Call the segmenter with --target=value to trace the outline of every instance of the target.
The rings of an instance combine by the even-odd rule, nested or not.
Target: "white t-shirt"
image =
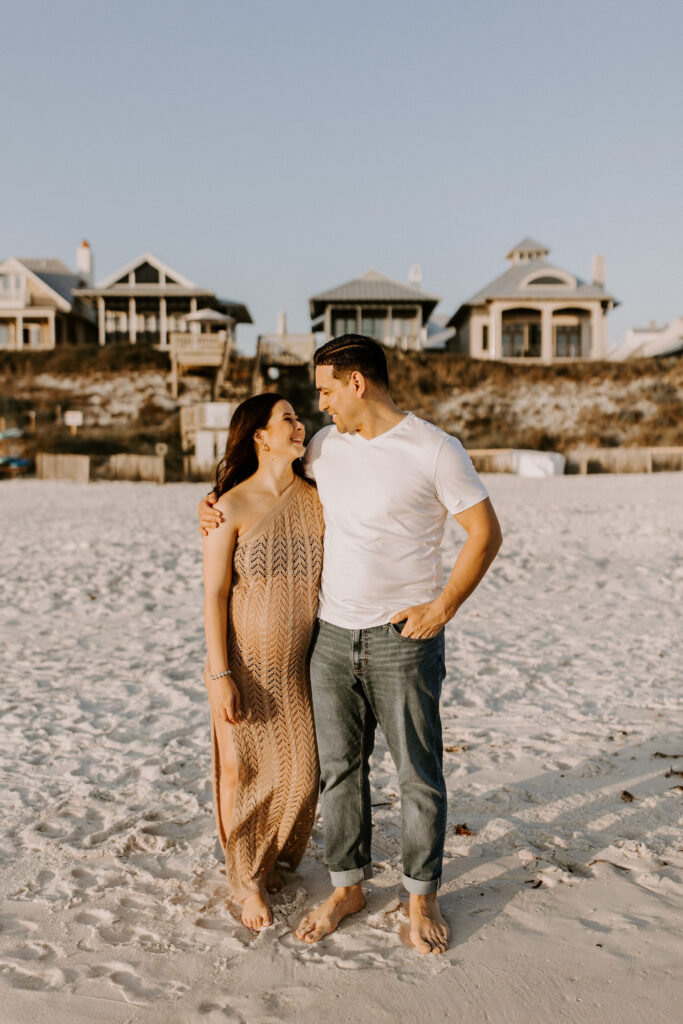
[[[457,514],[487,498],[487,493],[460,441],[435,426],[409,413],[394,428],[368,441],[358,434],[341,434],[334,425],[323,428],[311,439],[305,457],[305,472],[316,481],[325,519],[324,556],[318,614],[323,620],[348,629],[368,628],[386,623],[398,610],[433,600],[442,590],[441,546],[447,514]]]

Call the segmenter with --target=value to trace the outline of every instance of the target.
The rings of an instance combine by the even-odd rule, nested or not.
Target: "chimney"
[[[409,271],[409,282],[410,284],[419,288],[422,282],[422,272],[420,266],[417,264],[413,264]]]
[[[603,254],[597,253],[592,258],[591,272],[592,280],[595,285],[604,286],[605,284],[605,259]]]
[[[87,286],[92,287],[93,283],[93,263],[92,252],[89,243],[84,239],[77,250],[76,261],[77,271]]]
[[[278,335],[283,336],[287,334],[287,317],[286,310],[282,309],[278,315]]]

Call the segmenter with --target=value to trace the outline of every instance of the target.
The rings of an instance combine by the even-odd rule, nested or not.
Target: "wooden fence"
[[[656,471],[683,471],[683,447],[662,447],[637,448],[619,447],[614,448],[598,447],[577,449],[567,454],[567,468],[569,472],[578,472],[584,474],[592,472],[631,473],[648,473]],[[517,469],[517,462],[514,449],[469,449],[468,453],[475,467],[478,472],[492,472],[515,473]]]
[[[591,472],[632,473],[650,473],[657,470],[683,470],[683,447],[648,447],[636,448],[620,447],[614,448],[596,447],[579,449],[569,455],[568,460],[573,467],[577,467],[580,474]]]
[[[80,483],[88,483],[90,476],[90,458],[86,455],[50,453],[41,453],[36,454],[36,474],[39,479],[54,480],[67,480]]]
[[[515,467],[513,457],[513,449],[502,449],[469,449],[468,453],[476,470],[480,472],[493,473],[497,472],[504,473],[515,473]]]
[[[119,480],[155,482],[162,485],[165,480],[165,461],[163,456],[157,455],[144,455],[128,453],[120,453],[111,456],[108,463],[107,475],[110,479]]]

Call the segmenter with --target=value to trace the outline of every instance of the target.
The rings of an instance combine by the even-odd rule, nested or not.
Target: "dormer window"
[[[545,267],[537,267],[529,271],[528,275],[519,282],[519,287],[522,289],[532,288],[551,289],[558,289],[577,288],[577,280],[569,273],[557,268],[545,265]]]
[[[552,275],[545,274],[531,279],[526,282],[527,286],[546,285],[562,285],[566,286],[568,282],[562,278]]]

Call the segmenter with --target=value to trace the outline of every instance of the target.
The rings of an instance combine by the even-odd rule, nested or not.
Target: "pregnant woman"
[[[267,894],[282,885],[275,867],[279,860],[293,870],[302,858],[312,829],[318,790],[318,766],[307,667],[307,653],[316,617],[319,579],[322,563],[323,519],[316,488],[304,480],[300,459],[304,450],[304,429],[287,400],[270,392],[247,398],[233,414],[225,453],[217,468],[215,491],[223,522],[204,538],[204,614],[207,649],[206,682],[212,718],[214,798],[218,832],[225,855],[226,873],[234,898],[242,904],[242,923],[257,931],[273,922]]]

